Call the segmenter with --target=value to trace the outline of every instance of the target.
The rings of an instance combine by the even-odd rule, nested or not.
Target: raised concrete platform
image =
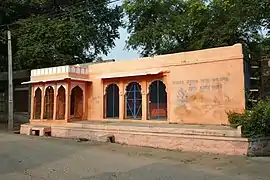
[[[105,137],[114,136],[115,142],[122,144],[126,144],[130,145],[169,149],[183,151],[192,151],[234,155],[246,155],[248,147],[248,140],[240,137],[241,135],[239,131],[230,127],[216,126],[186,125],[158,124],[130,123],[108,123],[100,122],[80,121],[82,122],[69,123],[65,125],[51,125],[51,136],[66,138],[75,138],[77,139],[82,138],[101,141]]]
[[[203,125],[190,125],[168,124],[158,124],[134,123],[107,122],[87,121],[80,121],[82,122],[78,122],[70,123],[66,124],[65,127],[94,129],[105,130],[121,131],[128,132],[140,132],[163,133],[175,134],[190,135],[197,135],[209,136],[232,137],[241,137],[241,130],[232,128],[227,126],[223,126]]]

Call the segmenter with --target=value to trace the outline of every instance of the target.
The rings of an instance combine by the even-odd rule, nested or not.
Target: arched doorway
[[[105,107],[106,109],[105,113],[106,111],[105,117],[108,118],[119,118],[119,89],[117,85],[115,84],[110,84],[108,87],[107,85],[105,97],[106,102],[106,106]]]
[[[83,116],[83,90],[78,86],[77,86],[73,88],[71,92],[71,96],[70,113],[70,117],[73,119],[81,119]]]
[[[139,83],[135,82],[130,82],[126,88],[125,99],[125,107],[126,111],[125,118],[128,119],[134,119],[141,120],[142,116],[142,98],[141,87]]]
[[[34,115],[34,119],[41,119],[41,106],[42,92],[40,88],[38,88],[35,90],[34,103],[34,109],[35,107]]]
[[[153,81],[149,87],[148,102],[149,102],[148,107],[148,119],[155,120],[153,119],[160,120],[166,120],[167,118],[167,97],[166,86],[162,81],[158,80],[154,81]]]
[[[62,86],[60,86],[59,90],[58,88],[57,103],[57,115],[56,119],[61,120],[65,119],[65,100],[66,102],[65,88]]]
[[[45,108],[44,119],[50,120],[48,119],[53,119],[54,101],[54,90],[52,86],[50,86],[46,88],[45,93]]]

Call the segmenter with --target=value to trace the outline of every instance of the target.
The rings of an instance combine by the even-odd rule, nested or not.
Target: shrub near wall
[[[236,128],[241,125],[242,120],[246,117],[244,117],[245,115],[245,113],[240,113],[228,111],[230,112],[227,113],[229,122],[231,127],[234,128]]]
[[[265,101],[260,101],[251,111],[247,111],[247,110],[243,113],[242,114],[233,112],[228,112],[228,118],[231,125],[233,127],[241,126],[242,132],[242,136],[250,139],[249,140],[248,156],[270,156],[270,103]]]

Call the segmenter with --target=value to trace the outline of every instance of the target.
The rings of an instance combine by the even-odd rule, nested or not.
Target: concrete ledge
[[[248,147],[248,140],[244,138],[220,137],[216,137],[189,135],[156,133],[152,133],[125,131],[104,130],[96,129],[97,130],[82,128],[77,128],[61,127],[52,127],[51,135],[55,137],[70,138],[84,138],[98,140],[98,138],[112,134],[115,136],[115,142],[122,144],[132,145],[137,146],[141,146],[157,148],[170,149],[175,150],[186,151],[207,152],[212,153],[232,155],[246,155]]]
[[[246,155],[248,148],[248,139],[236,137],[217,136],[221,134],[215,132],[222,132],[227,130],[216,130],[198,129],[176,128],[147,127],[129,126],[94,125],[92,124],[67,124],[64,126],[54,126],[48,127],[35,125],[25,124],[21,126],[20,134],[32,135],[32,130],[40,130],[40,135],[44,135],[46,131],[51,131],[51,136],[55,137],[66,138],[81,139],[79,138],[104,142],[109,142],[108,137],[113,137],[113,141],[122,144],[158,148],[186,151],[207,152],[212,153],[232,155]],[[238,132],[236,131],[228,130],[228,134]],[[206,134],[202,132],[206,130]]]
[[[131,132],[129,131],[137,132],[141,132],[162,133],[178,134],[189,135],[210,136],[231,137],[241,137],[241,131],[240,131],[236,129],[211,129],[203,128],[199,129],[193,128],[171,128],[165,127],[167,128],[161,127],[152,127],[128,126],[117,126],[113,125],[95,124],[90,124],[74,123],[70,123],[66,125],[65,126],[65,127],[76,128],[83,128],[95,130],[97,129],[102,130],[124,131]]]

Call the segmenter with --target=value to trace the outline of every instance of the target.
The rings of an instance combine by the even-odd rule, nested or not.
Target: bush
[[[241,124],[243,128],[243,132],[242,132],[245,137],[265,137],[270,136],[270,105],[268,102],[264,101],[260,101],[251,111],[246,111],[245,114],[245,119]]]
[[[231,127],[236,128],[240,125],[241,125],[241,123],[244,119],[244,115],[246,114],[242,113],[238,113],[230,111],[228,112],[227,113],[228,117],[228,121],[229,121]]]
[[[240,125],[242,126],[242,135],[245,137],[265,137],[270,136],[270,105],[268,102],[264,101],[257,102],[259,103],[253,107],[250,111],[246,110],[245,112],[241,114],[232,112],[227,113],[229,121],[232,127],[236,127]]]

